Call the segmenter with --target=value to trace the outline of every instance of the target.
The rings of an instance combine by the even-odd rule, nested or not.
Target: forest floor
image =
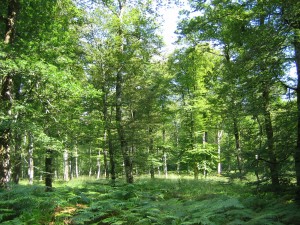
[[[292,192],[288,191],[277,194],[259,192],[245,182],[218,177],[195,180],[190,178],[174,177],[167,179],[158,178],[154,179],[145,178],[137,178],[135,184],[128,185],[118,180],[113,188],[107,180],[99,180],[88,178],[79,178],[68,182],[56,181],[52,192],[46,192],[43,184],[28,185],[22,184],[13,187],[9,190],[0,192],[0,224],[47,224],[51,225],[60,224],[123,224],[146,225],[150,224],[183,225],[194,224],[219,225],[257,224],[278,225],[283,224],[300,225],[300,208],[293,202]]]

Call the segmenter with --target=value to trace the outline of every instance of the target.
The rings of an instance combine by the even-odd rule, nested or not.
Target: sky
[[[174,45],[173,44],[176,40],[176,34],[173,33],[177,30],[176,29],[178,20],[178,16],[179,8],[175,7],[171,7],[173,8],[168,8],[164,10],[163,15],[164,21],[163,23],[162,34],[164,38],[164,41],[166,45],[166,52],[170,52],[174,49]]]
[[[165,52],[169,53],[173,51],[175,47],[173,43],[175,42],[177,38],[175,33],[179,19],[178,20],[179,11],[183,9],[187,9],[188,5],[187,0],[182,0],[181,3],[181,7],[179,7],[174,4],[168,7],[162,7],[161,10],[160,14],[163,15],[163,21],[164,19],[162,30],[162,35],[164,39],[164,41],[166,45]]]

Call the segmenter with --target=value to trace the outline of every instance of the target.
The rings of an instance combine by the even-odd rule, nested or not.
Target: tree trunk
[[[164,170],[165,178],[169,177],[168,176],[167,161],[167,154],[168,153],[164,152],[163,157]]]
[[[148,130],[150,139],[149,140],[149,155],[151,156],[150,173],[151,179],[154,179],[155,177],[155,172],[154,159],[155,153],[154,148],[153,131],[153,130],[150,126]]]
[[[33,152],[34,148],[33,147],[33,138],[31,133],[29,133],[28,136],[28,177],[29,181],[28,179],[30,185],[34,184],[33,183],[34,175],[34,169]]]
[[[21,149],[22,141],[22,137],[20,129],[17,129],[15,135],[15,144],[14,148],[13,165],[12,178],[15,184],[18,184],[21,175],[22,167],[21,153],[22,147]]]
[[[269,108],[269,87],[265,87],[264,92],[263,90],[264,106],[264,114],[265,130],[267,138],[267,150],[269,159],[269,163],[268,163],[270,171],[271,180],[273,188],[274,192],[275,190],[276,192],[279,185],[279,180],[278,165],[274,147],[273,127],[272,124],[270,112],[268,108]]]
[[[52,158],[53,150],[49,149],[46,150],[45,167],[45,181],[46,191],[52,191],[52,181],[53,171]]]
[[[13,98],[12,90],[13,88],[13,78],[14,74],[9,73],[4,78],[2,83],[1,92],[0,103],[2,106],[4,111],[3,112],[6,117],[0,124],[1,128],[0,133],[0,188],[7,188],[8,183],[10,180],[11,169],[10,166],[10,153],[11,125],[11,110]],[[14,39],[15,33],[15,25],[17,16],[18,6],[18,0],[8,0],[8,6],[6,22],[5,26],[6,26],[4,41],[5,44],[12,44]]]
[[[199,163],[198,162],[194,162],[194,179],[197,180],[199,179]]]
[[[298,113],[297,118],[297,146],[295,150],[294,156],[295,160],[296,182],[297,185],[296,190],[296,200],[300,205],[300,28],[296,28],[294,32],[295,32],[294,44],[295,52],[295,58],[297,73],[297,82],[298,80],[296,92],[297,94],[297,109]]]
[[[1,98],[1,102],[4,107],[4,112],[7,118],[3,119],[1,123],[1,128],[0,133],[1,131],[0,142],[0,188],[7,188],[8,183],[10,180],[11,169],[10,160],[10,151],[11,129],[11,117],[12,95],[12,77],[9,73],[4,79],[4,81],[2,85]]]
[[[74,164],[75,168],[75,177],[78,178],[79,177],[79,173],[78,160],[78,151],[77,142],[74,147],[75,153],[74,154],[75,166]]]
[[[122,113],[123,107],[122,108],[123,98],[123,82],[124,84],[123,77],[123,68],[122,61],[120,61],[118,70],[116,78],[116,122],[118,135],[122,154],[124,163],[126,180],[127,183],[133,183],[133,176],[132,157],[130,153],[130,149],[126,140],[124,127],[123,122],[123,117]],[[123,15],[125,8],[124,3],[125,5],[126,1],[118,1],[119,5],[119,16],[120,24],[118,32],[118,34],[120,38],[119,49],[121,57],[124,53],[124,49],[123,42],[124,36],[122,28],[123,19]]]
[[[221,164],[221,138],[222,140],[223,131],[221,130],[222,131],[218,131],[217,137],[218,153],[218,175],[221,175],[222,171]]]
[[[65,149],[63,155],[64,164],[63,162],[64,168],[64,181],[69,181],[69,162],[68,164],[69,160],[69,156],[68,151],[69,150]]]
[[[97,179],[100,179],[101,173],[101,157],[100,159],[101,153],[99,149],[98,153],[97,162]],[[105,170],[105,176],[106,174],[106,168]]]
[[[208,142],[208,133],[205,131],[204,130],[202,139],[203,143],[203,149],[207,148],[206,147],[206,143]],[[207,175],[207,167],[206,156],[205,159],[203,161],[203,165],[204,171],[203,169],[203,174],[206,179]]]
[[[237,118],[235,116],[233,119],[233,125],[235,141],[236,156],[237,160],[237,164],[240,175],[242,175],[243,170],[242,167],[243,167],[242,164],[241,148],[240,143],[240,136],[237,122]]]
[[[92,149],[90,145],[89,150],[89,177],[93,176],[92,175],[92,168],[93,170],[92,165],[93,165],[92,158]]]
[[[116,89],[116,118],[117,128],[120,144],[121,150],[123,157],[125,170],[126,182],[129,183],[133,183],[132,162],[132,161],[129,148],[126,141],[124,128],[122,122],[123,124],[122,113],[122,87],[123,81],[121,72],[117,72]]]
[[[115,167],[116,169],[115,156],[115,152],[113,146],[111,134],[110,128],[107,130],[108,134],[108,148],[109,152],[110,168],[110,173],[112,182],[114,185],[116,178],[116,171]]]
[[[109,172],[108,172],[109,170],[107,156],[107,131],[105,128],[104,135],[104,140],[103,149],[104,165],[104,174],[107,180],[108,178],[109,180]],[[101,152],[99,150],[98,154],[97,163],[98,171],[97,176],[98,180],[100,177],[101,163],[100,156]],[[107,120],[107,118],[104,119]],[[107,115],[107,112],[106,113]]]

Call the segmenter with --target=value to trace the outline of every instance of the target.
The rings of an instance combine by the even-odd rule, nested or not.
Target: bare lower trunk
[[[22,165],[21,154],[22,148],[21,150],[22,138],[21,131],[18,129],[17,128],[15,135],[15,145],[14,149],[13,164],[12,178],[15,184],[18,184],[21,175]]]
[[[218,175],[221,175],[222,171],[221,164],[221,141],[223,133],[223,131],[218,131],[217,137],[218,153],[218,170],[217,168]]]
[[[194,164],[194,179],[198,180],[199,178],[199,164],[200,163],[196,162]]]
[[[297,71],[298,82],[296,91],[297,95],[297,109],[298,113],[297,118],[297,147],[296,147],[294,156],[295,160],[296,181],[297,186],[296,193],[296,200],[300,205],[300,28],[296,29],[295,30],[295,38],[294,43],[295,51],[295,55]]]
[[[34,175],[34,169],[33,152],[34,148],[33,147],[33,142],[32,138],[33,138],[31,134],[29,134],[28,137],[28,180],[30,185],[34,184],[33,183]]]
[[[108,130],[108,148],[109,152],[110,168],[110,173],[112,182],[114,183],[116,179],[116,169],[115,156],[115,152],[113,148],[113,146],[111,134],[110,130]]]
[[[109,177],[108,169],[107,154],[107,149],[106,151],[107,145],[107,131],[105,127],[104,132],[104,139],[103,148],[104,164],[104,174],[107,180]],[[101,153],[99,149],[98,153],[97,162],[97,179],[99,179],[101,174],[101,162],[100,157]],[[107,115],[105,115],[105,122],[107,122]],[[106,100],[103,100],[103,103],[106,104]],[[104,111],[106,111],[105,114],[107,114],[107,109]]]
[[[69,157],[68,150],[65,150],[63,154],[64,163],[63,161],[64,169],[64,181],[69,181],[69,162],[68,164],[69,160]]]
[[[165,151],[164,153],[163,158],[164,170],[164,174],[166,179],[168,176],[167,160],[167,155]]]
[[[268,149],[267,150],[269,159],[269,163],[268,163],[270,171],[271,180],[274,192],[275,190],[276,192],[279,185],[279,178],[278,165],[274,147],[273,127],[272,124],[271,117],[268,107],[269,109],[269,87],[265,87],[265,90],[263,91],[264,105],[264,110],[265,110],[264,114],[265,130],[267,138],[267,145]]]
[[[45,181],[46,191],[52,191],[52,184],[53,170],[52,159],[52,155],[53,151],[51,149],[47,149],[46,153],[45,164]]]
[[[2,105],[3,112],[6,118],[1,122],[0,137],[0,188],[7,188],[8,183],[10,180],[11,171],[10,162],[10,153],[11,125],[11,110],[13,98],[12,89],[13,91],[13,78],[14,74],[8,73],[4,78],[2,83],[0,101],[1,107]],[[18,0],[9,0],[8,2],[7,17],[5,21],[6,30],[5,31],[4,43],[8,45],[12,45],[15,35],[15,26],[17,15],[18,4]]]
[[[235,141],[235,147],[236,153],[237,165],[239,172],[239,173],[241,176],[243,171],[242,166],[243,168],[242,164],[242,161],[240,141],[240,137],[237,121],[236,117],[234,117],[233,120],[233,125]]]
[[[74,164],[75,170],[75,177],[78,178],[79,177],[79,173],[78,160],[78,152],[77,143],[75,146],[75,151],[74,155],[75,165]]]
[[[99,149],[98,153],[97,162],[97,179],[100,179],[101,173],[101,163],[100,159],[102,158],[100,158],[101,154]],[[106,174],[106,170],[105,168],[105,172]]]
[[[8,183],[10,180],[11,171],[10,160],[10,151],[11,129],[11,117],[12,95],[12,77],[11,75],[7,75],[4,79],[4,81],[2,85],[1,98],[1,103],[3,106],[6,117],[1,123],[1,127],[0,130],[1,134],[0,139],[0,188],[7,188]]]

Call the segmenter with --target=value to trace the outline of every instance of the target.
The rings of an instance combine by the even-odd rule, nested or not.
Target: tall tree
[[[10,161],[11,139],[11,130],[12,114],[13,90],[13,81],[16,74],[12,69],[3,75],[1,85],[1,91],[0,102],[3,108],[1,109],[2,119],[0,131],[0,188],[6,188],[8,183],[10,180],[11,168]],[[15,0],[4,1],[4,7],[7,11],[6,16],[3,16],[2,20],[3,20],[5,24],[4,41],[4,45],[0,44],[4,47],[9,50],[15,39],[16,27],[18,11],[19,1]],[[14,57],[9,52],[7,55],[8,58]]]
[[[136,126],[139,122],[140,117],[138,117],[141,105],[138,104],[140,96],[137,91],[144,86],[141,79],[145,72],[145,68],[151,63],[152,53],[156,53],[161,42],[155,33],[156,25],[150,7],[150,2],[134,1],[120,1],[104,1],[100,2],[101,8],[95,10],[95,14],[98,14],[98,19],[95,20],[95,29],[91,30],[93,31],[92,40],[100,52],[96,53],[98,59],[91,58],[95,63],[92,74],[91,79],[95,86],[103,92],[102,105],[102,112],[105,123],[105,128],[110,158],[111,172],[113,172],[115,167],[114,161],[117,151],[112,148],[113,144],[118,146],[123,158],[126,179],[128,183],[133,183],[133,157],[136,147]],[[113,128],[117,131],[118,143],[113,142]],[[102,15],[99,17],[99,9]],[[116,177],[112,173],[112,178]]]

